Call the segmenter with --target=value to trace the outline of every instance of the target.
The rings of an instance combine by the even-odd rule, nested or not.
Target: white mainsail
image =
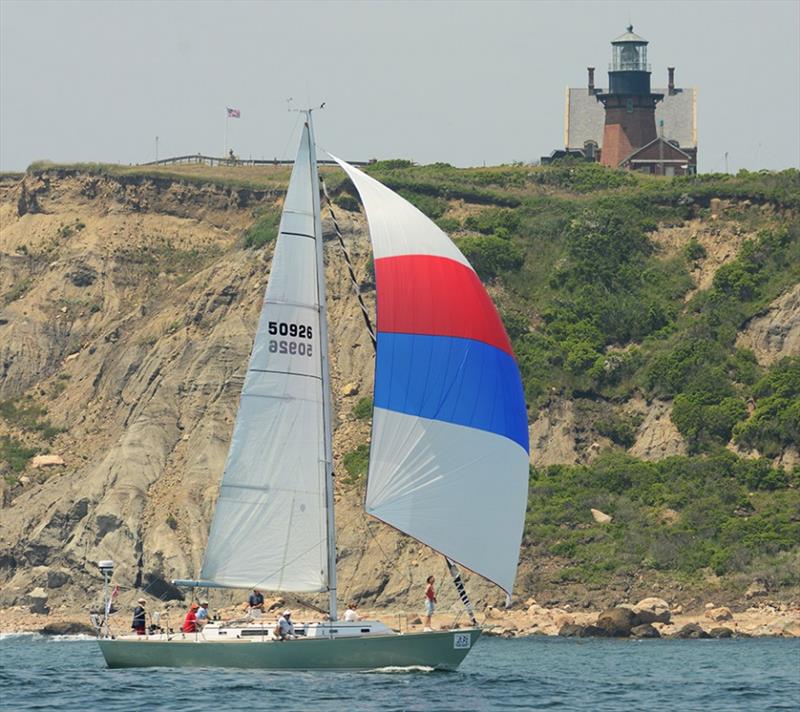
[[[285,202],[267,290],[253,347],[201,573],[201,580],[221,586],[304,592],[329,590],[334,575],[329,570],[328,473],[331,447],[324,412],[328,384],[323,349],[326,345],[326,331],[320,317],[320,284],[325,284],[317,270],[321,260],[316,158],[310,127],[304,127]]]

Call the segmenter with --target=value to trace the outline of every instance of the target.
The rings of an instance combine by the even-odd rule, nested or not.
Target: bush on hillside
[[[786,446],[800,444],[800,357],[787,357],[778,362],[754,385],[753,394],[756,399],[756,407],[749,419],[736,426],[735,439],[738,444],[750,448],[755,448],[768,457],[777,457]]]
[[[254,224],[247,229],[244,236],[245,247],[251,249],[260,249],[270,242],[274,241],[277,237],[280,221],[280,214],[276,211],[269,211],[260,215]]]
[[[481,235],[479,236],[467,236],[458,240],[458,246],[481,278],[485,280],[493,279],[501,273],[519,269],[524,261],[524,256],[520,249],[510,242],[492,235],[487,236]]]

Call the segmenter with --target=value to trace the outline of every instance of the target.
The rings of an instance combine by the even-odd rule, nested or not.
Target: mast
[[[312,117],[312,109],[305,111],[309,133],[309,156],[316,241],[317,283],[320,320],[320,350],[323,397],[324,451],[326,509],[328,549],[328,573],[329,613],[332,621],[337,620],[336,542],[335,533],[334,493],[332,447],[331,404],[331,392],[329,367],[326,294],[319,184]]]

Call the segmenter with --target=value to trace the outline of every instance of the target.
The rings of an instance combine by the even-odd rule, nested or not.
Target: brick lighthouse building
[[[588,67],[588,85],[582,88],[574,87],[567,88],[564,128],[564,149],[555,149],[550,156],[542,157],[543,164],[568,157],[651,174],[669,176],[697,172],[697,89],[676,87],[674,67],[668,67],[668,85],[662,88],[651,89],[651,68],[647,61],[648,41],[633,32],[633,27],[629,26],[624,34],[612,41],[612,61],[608,68],[609,85],[607,89],[595,86],[595,67]]]
[[[655,114],[656,104],[664,98],[663,94],[652,92],[650,86],[650,66],[647,62],[647,41],[633,32],[633,25],[628,25],[627,32],[612,41],[612,60],[608,74],[609,87],[607,92],[598,94],[597,99],[605,106],[605,121],[600,162],[605,165],[616,167],[635,152],[657,139]]]

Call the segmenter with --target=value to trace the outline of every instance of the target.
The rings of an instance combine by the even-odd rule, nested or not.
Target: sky
[[[189,154],[221,155],[230,147],[242,158],[292,158],[298,137],[298,115],[286,109],[327,104],[314,118],[318,145],[348,160],[406,158],[422,163],[443,161],[460,167],[534,161],[563,144],[564,87],[585,87],[587,66],[597,66],[597,85],[606,86],[611,41],[632,21],[636,33],[648,39],[654,86],[665,86],[667,66],[676,66],[676,85],[698,88],[699,170],[724,171],[727,151],[729,171],[800,167],[800,0],[716,1],[462,2],[216,1],[0,0],[0,171],[24,170],[32,161],[141,163],[159,158]],[[226,119],[226,107],[240,108],[241,119]]]

